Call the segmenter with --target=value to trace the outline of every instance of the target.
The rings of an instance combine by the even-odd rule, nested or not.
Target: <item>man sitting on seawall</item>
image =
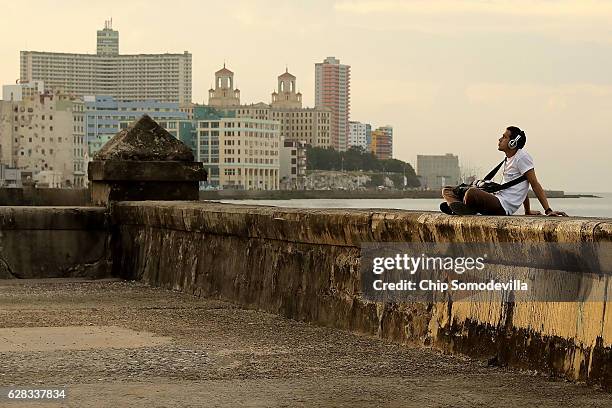
[[[530,184],[532,189],[548,216],[568,216],[563,211],[554,211],[550,208],[545,193],[536,176],[532,157],[526,151],[522,150],[526,142],[525,132],[514,126],[509,126],[498,141],[498,150],[504,152],[506,157],[503,163],[503,176],[502,185],[522,177],[522,181],[494,192],[488,192],[474,186],[467,188],[461,198],[461,188],[447,186],[442,189],[442,197],[446,200],[440,206],[441,210],[447,214],[466,215],[471,215],[479,213],[485,215],[513,215],[523,203],[526,215],[542,215],[539,211],[531,211],[528,194]],[[499,167],[498,165],[484,180],[491,179]]]

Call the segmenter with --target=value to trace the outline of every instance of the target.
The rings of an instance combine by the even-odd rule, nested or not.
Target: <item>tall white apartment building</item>
[[[349,121],[349,138],[348,142],[349,148],[353,146],[361,147],[365,150],[368,150],[368,130],[371,129],[370,124],[354,121]]]
[[[17,101],[0,101],[0,163],[21,170],[21,174],[50,187],[84,187],[86,183],[86,150],[84,118],[84,104],[82,100],[59,92],[39,94]]]
[[[315,63],[315,107],[327,107],[331,109],[331,144],[336,150],[343,151],[347,150],[348,144],[350,109],[350,65],[340,64],[339,60],[333,57],[328,57],[321,63]]]
[[[192,55],[188,52],[169,54],[143,54],[123,55],[119,54],[119,32],[112,29],[111,23],[107,21],[104,29],[97,32],[97,54],[83,54],[28,51],[21,51],[20,60],[21,82],[44,81],[46,89],[59,89],[78,96],[93,95],[108,95],[120,100],[154,100],[162,102],[190,103],[192,96]]]

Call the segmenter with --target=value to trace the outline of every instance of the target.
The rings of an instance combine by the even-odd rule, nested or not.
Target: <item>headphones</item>
[[[516,149],[521,138],[521,137],[525,135],[524,131],[520,131],[518,135],[513,139],[511,139],[508,143],[508,147],[510,147],[512,149]]]

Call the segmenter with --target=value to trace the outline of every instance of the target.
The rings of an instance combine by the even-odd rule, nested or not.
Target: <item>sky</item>
[[[412,1],[382,0],[294,1],[290,0],[174,1],[107,0],[103,2],[23,0],[3,3],[0,28],[0,83],[11,84],[19,77],[19,50],[95,53],[96,30],[103,28],[105,19],[113,18],[113,28],[120,32],[120,53],[192,52],[193,102],[206,103],[207,92],[214,80],[214,72],[225,64],[234,72],[242,103],[270,102],[270,95],[276,86],[276,77],[287,69],[296,76],[305,106],[314,106],[314,64],[332,55],[351,66],[351,120],[394,126],[394,157],[416,165],[416,154],[457,154],[464,171],[482,176],[503,158],[497,147],[497,140],[508,125],[520,126],[527,133],[527,150],[534,158],[536,174],[544,188],[580,192],[612,191],[612,1],[584,0],[438,0]]]

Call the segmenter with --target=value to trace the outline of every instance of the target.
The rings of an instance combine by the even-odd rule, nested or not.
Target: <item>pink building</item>
[[[328,107],[332,110],[330,128],[331,140],[331,144],[336,150],[344,151],[348,149],[350,106],[350,66],[341,64],[335,57],[328,57],[321,63],[315,63],[315,105],[318,107]]]

